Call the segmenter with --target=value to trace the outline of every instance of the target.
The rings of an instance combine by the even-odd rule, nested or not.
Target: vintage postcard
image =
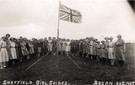
[[[0,85],[135,85],[135,0],[0,0]]]

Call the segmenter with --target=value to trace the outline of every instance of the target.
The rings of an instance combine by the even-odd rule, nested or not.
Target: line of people
[[[74,53],[79,53],[80,56],[82,56],[87,59],[98,61],[106,64],[111,64],[109,65],[114,66],[115,64],[115,62],[117,59],[119,66],[123,66],[125,61],[125,44],[124,40],[123,40],[121,35],[118,35],[117,38],[118,38],[116,42],[114,42],[113,37],[107,37],[103,38],[106,40],[98,41],[99,40],[92,37],[88,37],[84,39],[76,40],[72,41],[71,44],[71,52]]]
[[[6,36],[3,36],[0,40],[0,69],[3,69],[10,65],[14,65],[18,62],[22,62],[24,60],[29,59],[35,56],[39,57],[44,55],[47,54],[51,54],[56,55],[56,53],[62,54],[66,54],[68,55],[70,51],[70,40],[68,39],[60,39],[60,37],[58,41],[55,37],[52,38],[50,37],[47,39],[48,38],[40,39],[39,40],[34,38],[31,40],[29,40],[26,38],[21,37],[18,39],[11,37],[10,38],[10,34],[6,34]]]
[[[92,37],[88,37],[84,39],[77,40],[73,40],[62,38],[57,39],[54,37],[50,37],[42,39],[38,39],[32,38],[34,39],[30,40],[26,38],[21,37],[18,39],[11,37],[10,38],[10,34],[6,34],[6,36],[3,36],[0,40],[0,69],[3,69],[9,65],[14,65],[18,62],[22,62],[25,59],[29,59],[35,56],[39,57],[44,55],[47,54],[51,54],[55,55],[57,54],[61,55],[62,54],[69,55],[70,51],[72,54],[79,53],[79,55],[84,57],[84,58],[102,62],[108,64],[108,63],[113,66],[114,65],[116,60],[118,60],[120,66],[123,66],[125,61],[125,54],[124,56],[125,50],[125,45],[124,40],[123,40],[121,35],[118,35],[117,38],[118,38],[116,42],[114,42],[112,37],[105,37],[105,40],[101,41],[97,41],[99,40]]]

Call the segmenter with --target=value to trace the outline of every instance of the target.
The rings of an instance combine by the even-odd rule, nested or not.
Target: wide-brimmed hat
[[[94,40],[94,37],[91,37],[88,39],[93,40]]]
[[[102,40],[101,43],[105,42],[106,41]]]
[[[113,37],[110,37],[110,39],[113,39]]]
[[[104,38],[105,40],[110,38],[107,37]]]
[[[10,36],[10,34],[6,34],[6,36]]]
[[[97,41],[97,43],[100,43],[100,41]]]
[[[116,36],[118,37],[123,37],[120,35],[120,34]]]
[[[51,39],[51,37],[48,37],[48,39]]]

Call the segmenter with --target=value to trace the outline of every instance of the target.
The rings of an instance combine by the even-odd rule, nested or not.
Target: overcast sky
[[[97,38],[101,40],[106,36],[111,36],[115,38],[119,34],[121,34],[126,41],[135,41],[133,37],[134,35],[135,37],[135,15],[131,8],[127,2],[126,0],[61,0],[61,3],[69,7],[70,8],[78,10],[82,13],[82,23],[79,24],[62,21],[60,21],[60,37],[70,38],[75,39],[84,38],[88,36],[92,36]],[[58,14],[59,0],[0,0],[0,36],[2,36],[6,34],[6,33],[10,33],[13,37],[17,37],[24,36],[28,38],[32,38],[33,37],[38,38],[42,38],[50,36],[57,36]]]

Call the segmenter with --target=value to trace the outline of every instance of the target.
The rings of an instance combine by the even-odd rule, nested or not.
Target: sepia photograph
[[[135,0],[0,0],[0,85],[135,85]]]

